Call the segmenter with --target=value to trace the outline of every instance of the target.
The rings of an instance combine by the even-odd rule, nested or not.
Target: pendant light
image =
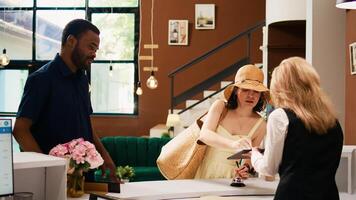
[[[4,47],[2,55],[0,57],[0,66],[1,66],[3,67],[8,65],[10,61],[10,60],[7,54],[6,55],[6,50]]]
[[[109,70],[109,76],[112,77],[113,77],[113,69],[112,65],[110,65]]]
[[[143,91],[141,87],[141,82],[139,81],[138,80],[137,85],[136,94],[138,95],[142,95],[143,93]]]
[[[140,70],[140,62],[138,62],[138,80],[137,84],[136,95],[140,96],[141,95],[143,94],[143,91],[141,87]],[[139,37],[139,44],[140,46],[141,44],[142,24],[141,25],[142,19],[142,8],[141,10],[142,6],[141,1],[139,1],[139,13],[140,11],[139,16],[140,19],[139,23],[140,21],[139,34],[140,34]],[[140,55],[141,47],[139,46],[138,50],[138,52],[139,50],[138,55]]]
[[[1,55],[0,56],[0,66],[3,67],[7,66],[9,64],[10,60],[9,56],[6,53],[6,48],[4,48]],[[5,17],[5,10],[4,8],[4,13],[3,18],[4,22],[4,26],[3,31],[5,36],[5,28],[6,24]]]
[[[158,82],[154,75],[154,69],[153,60],[155,59],[151,59],[151,72],[149,78],[147,79],[146,84],[149,89],[156,89],[158,85]],[[153,29],[154,11],[154,0],[152,0],[151,3],[151,19],[150,30],[151,40],[151,44],[154,44],[153,37]],[[151,48],[151,55],[153,58],[153,48]]]
[[[152,89],[156,89],[158,85],[158,82],[154,75],[154,71],[151,71],[151,75],[150,76],[147,80],[146,84],[148,88]]]
[[[336,7],[342,9],[356,9],[356,0],[336,0]]]

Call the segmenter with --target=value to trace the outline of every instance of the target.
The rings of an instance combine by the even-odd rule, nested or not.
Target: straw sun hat
[[[235,83],[228,86],[224,91],[224,97],[226,101],[228,101],[232,93],[235,86],[239,88],[254,90],[260,92],[265,93],[265,94],[268,99],[268,91],[269,91],[267,87],[263,85],[264,76],[262,70],[257,67],[257,66],[250,64],[249,64],[240,68],[237,72],[235,78]]]

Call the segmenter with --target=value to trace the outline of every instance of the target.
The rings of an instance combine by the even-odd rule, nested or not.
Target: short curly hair
[[[89,21],[82,19],[74,19],[67,24],[63,30],[62,34],[61,43],[62,41],[61,45],[64,46],[69,35],[73,35],[76,39],[79,39],[82,34],[90,30],[99,35],[100,33],[99,29]]]

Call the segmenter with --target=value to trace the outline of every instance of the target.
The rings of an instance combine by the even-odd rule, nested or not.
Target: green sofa
[[[135,177],[129,181],[140,181],[159,180],[163,180],[165,179],[160,172],[156,164],[156,160],[160,154],[162,146],[166,144],[171,138],[150,138],[142,137],[120,136],[115,136],[111,137],[103,137],[101,141],[108,152],[111,156],[116,166],[124,166],[128,165],[134,168],[135,172]],[[106,181],[108,180],[101,177],[101,171],[97,170],[95,173],[95,179],[98,181]]]

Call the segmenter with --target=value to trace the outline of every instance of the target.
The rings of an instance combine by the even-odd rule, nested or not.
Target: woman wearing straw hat
[[[238,70],[235,79],[235,83],[227,87],[224,92],[225,101],[219,99],[213,103],[208,112],[200,133],[200,141],[208,145],[205,156],[195,175],[195,179],[218,178],[233,178],[235,175],[235,170],[236,166],[235,161],[227,160],[227,157],[239,150],[246,148],[250,148],[250,145],[255,146],[259,146],[265,134],[266,128],[266,122],[257,112],[263,110],[266,104],[266,100],[268,95],[268,90],[263,84],[264,74],[256,65],[245,65]],[[238,169],[240,176],[248,176],[247,170],[249,165],[246,161],[243,168]]]
[[[252,164],[257,172],[261,174],[273,176],[278,172],[280,176],[280,181],[275,195],[275,199],[302,200],[309,200],[339,199],[338,190],[335,181],[335,176],[339,163],[341,155],[343,142],[343,134],[330,100],[322,90],[320,86],[320,80],[319,76],[313,67],[302,58],[296,57],[292,57],[282,61],[280,65],[273,70],[271,84],[271,95],[272,103],[276,108],[269,116],[267,126],[267,133],[265,143],[265,151],[263,155],[253,148],[251,159]]]

